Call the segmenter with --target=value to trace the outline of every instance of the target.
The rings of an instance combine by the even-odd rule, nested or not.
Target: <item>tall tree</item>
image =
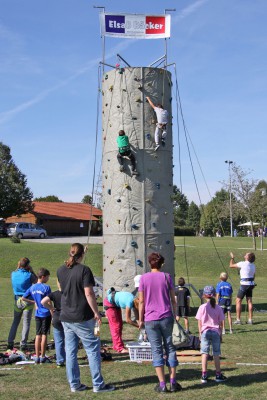
[[[85,204],[92,204],[92,196],[88,195],[85,195],[82,200],[81,202]]]
[[[173,187],[173,193],[172,198],[174,210],[174,220],[175,226],[185,226],[187,218],[189,205],[188,199],[186,197],[175,184]]]
[[[27,181],[26,177],[19,169],[15,164],[12,158],[11,153],[9,147],[0,142],[0,217],[5,218],[15,215],[20,215],[28,212],[33,209],[32,200],[33,195],[31,191],[27,186]]]
[[[187,221],[186,220],[187,224],[188,227],[192,227],[195,231],[195,233],[199,232],[200,227],[200,223],[201,213],[199,207],[192,201],[189,206],[188,210]]]
[[[52,195],[47,195],[49,196],[39,197],[34,199],[34,201],[45,202],[64,202],[57,197],[58,196]]]

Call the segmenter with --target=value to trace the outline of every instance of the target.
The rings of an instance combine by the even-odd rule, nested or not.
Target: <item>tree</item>
[[[35,198],[34,201],[43,202],[64,202],[57,197],[58,196],[52,195],[47,195],[49,196]]]
[[[186,224],[187,217],[189,204],[188,200],[184,194],[179,190],[175,184],[173,187],[173,193],[172,198],[174,210],[174,220],[175,226],[185,226]]]
[[[196,235],[200,228],[200,223],[201,213],[199,207],[192,201],[189,206],[188,211],[187,219],[186,223],[188,227],[192,227],[195,231]]]
[[[0,142],[0,216],[3,218],[7,218],[14,215],[19,215],[30,212],[33,208],[32,199],[33,195],[31,191],[27,186],[27,181],[26,177],[19,169],[15,164],[12,158],[9,147]]]
[[[92,196],[88,195],[85,195],[82,200],[81,203],[87,204],[91,204],[92,206]]]

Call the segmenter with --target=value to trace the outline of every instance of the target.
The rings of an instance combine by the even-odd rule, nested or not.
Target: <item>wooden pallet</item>
[[[178,350],[180,351],[176,351],[176,352],[178,359],[179,362],[201,362],[201,354],[199,350]]]

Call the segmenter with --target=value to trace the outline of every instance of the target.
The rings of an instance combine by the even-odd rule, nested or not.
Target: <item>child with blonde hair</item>
[[[231,306],[232,304],[232,295],[233,291],[232,286],[228,281],[227,283],[228,275],[225,271],[220,274],[220,282],[217,284],[216,289],[216,299],[217,303],[222,309],[225,315],[227,313],[229,325],[229,333],[231,334],[233,333],[232,328]],[[222,334],[225,334],[225,321],[223,321],[222,330]]]
[[[207,383],[208,378],[207,371],[208,355],[209,357],[210,346],[212,346],[214,362],[216,371],[215,382],[224,382],[227,378],[221,373],[220,362],[220,358],[221,350],[220,348],[222,323],[225,317],[221,307],[216,304],[215,296],[216,294],[214,286],[205,286],[203,292],[203,297],[206,301],[206,303],[201,305],[198,310],[196,316],[198,323],[199,334],[201,342],[202,366],[202,370],[201,383]]]

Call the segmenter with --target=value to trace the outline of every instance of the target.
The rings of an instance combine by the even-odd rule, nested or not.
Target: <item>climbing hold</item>
[[[156,227],[156,223],[154,221],[152,224],[153,227]]]
[[[166,211],[165,210],[164,215],[167,215],[169,213]]]
[[[117,105],[118,110],[120,107],[120,105]]]
[[[119,219],[118,218],[117,223],[120,224],[121,220]]]
[[[137,120],[137,117],[132,117],[132,120]]]
[[[156,183],[157,190],[158,189],[160,189],[160,183]]]
[[[139,85],[138,88],[140,90],[144,89],[143,88],[142,85]]]
[[[150,86],[148,87],[152,86],[152,83],[147,83],[147,86]]]
[[[110,196],[111,194],[111,189],[108,189],[107,192]]]
[[[109,88],[109,92],[110,90],[112,93],[113,89],[113,85],[112,84]]]
[[[106,140],[106,136],[105,137],[104,135],[103,140]]]
[[[127,283],[125,283],[124,286],[127,287],[130,285]]]
[[[102,94],[104,97],[104,91],[102,89]]]
[[[111,266],[114,262],[114,260],[111,260],[110,262]]]
[[[149,243],[148,246],[150,248],[153,246]]]
[[[132,207],[133,210],[137,211],[139,210],[135,207]]]
[[[142,266],[142,261],[139,259],[137,259],[136,262],[136,264],[140,266],[141,264]]]
[[[109,176],[105,175],[105,179],[109,178],[107,177]]]
[[[121,202],[121,201],[120,197],[118,200],[117,198],[117,202]]]
[[[125,185],[124,183],[124,188],[129,189],[130,189],[130,185],[126,183]]]
[[[172,98],[170,98],[170,102],[172,102]]]
[[[146,138],[149,139],[151,138],[151,136],[149,132],[147,135],[146,133]]]
[[[134,101],[141,103],[141,98],[136,98],[136,100]]]
[[[127,91],[124,87],[122,90],[122,91],[126,92]]]
[[[168,240],[167,239],[166,244],[170,244],[170,240]]]
[[[112,127],[112,124],[110,124],[109,127]]]
[[[106,271],[106,269],[103,270]]]
[[[132,247],[136,247],[137,245],[138,244],[134,241],[132,241],[131,244]]]
[[[122,249],[121,252],[124,253],[125,251],[126,250]]]
[[[138,226],[136,224],[132,224],[131,227],[133,229],[138,229]]]
[[[105,105],[107,108],[108,104],[108,103],[106,103]]]
[[[111,159],[106,160],[109,162],[110,160]]]
[[[149,203],[150,201],[150,199],[145,199],[145,202]]]
[[[105,78],[106,81],[108,79],[108,75],[106,73]]]

